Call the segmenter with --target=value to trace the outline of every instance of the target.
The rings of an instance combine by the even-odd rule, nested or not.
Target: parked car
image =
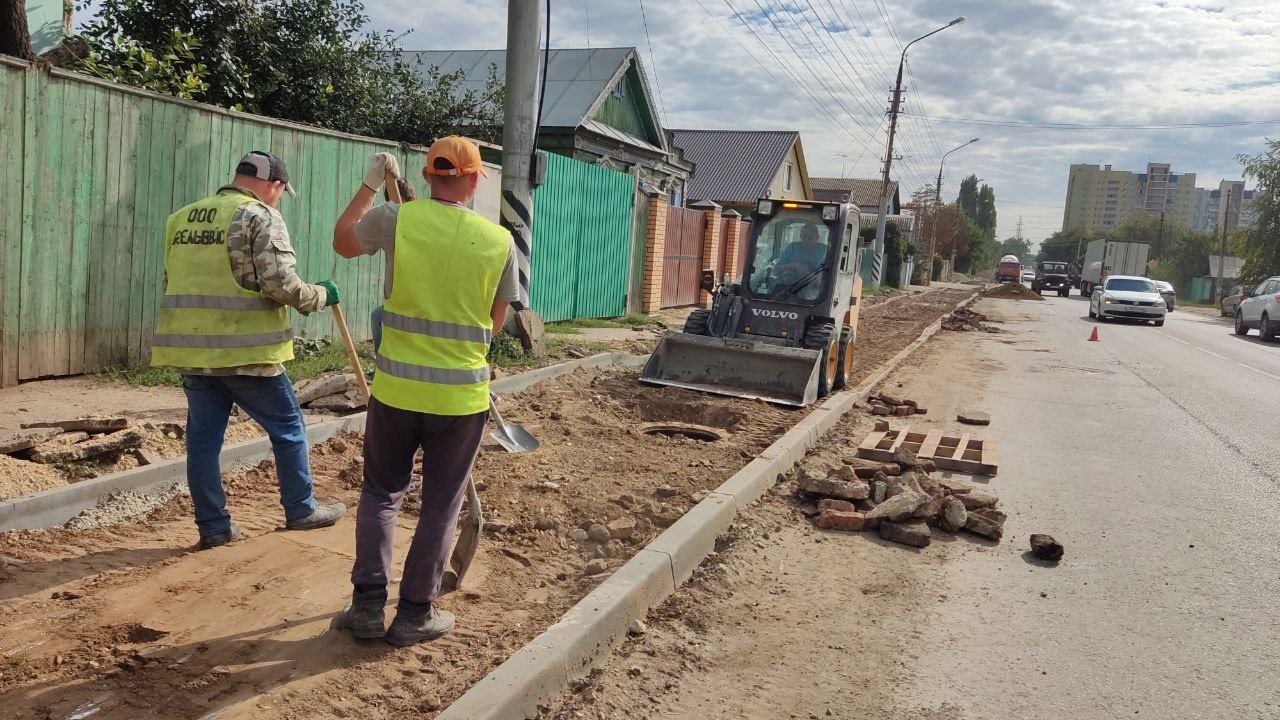
[[[1223,317],[1234,317],[1237,309],[1242,301],[1253,294],[1256,286],[1235,285],[1229,292],[1222,296],[1220,303],[1220,312]]]
[[[1028,268],[1024,268],[1021,273],[1021,281],[1025,282],[1029,282],[1034,281],[1035,277],[1035,270]]]
[[[1257,328],[1262,341],[1272,341],[1280,331],[1280,276],[1274,276],[1261,283],[1253,294],[1240,301],[1235,316],[1235,334],[1246,335],[1249,329]]]
[[[1042,293],[1046,290],[1056,291],[1059,296],[1068,296],[1070,288],[1067,263],[1059,261],[1045,261],[1038,263],[1035,275],[1032,281],[1031,289],[1035,292]]]
[[[1173,286],[1168,282],[1155,279],[1155,283],[1160,293],[1165,300],[1168,311],[1174,311],[1176,303],[1176,292]]]
[[[1132,319],[1152,322],[1157,326],[1163,326],[1168,309],[1164,298],[1160,293],[1154,282],[1145,277],[1114,275],[1106,278],[1102,285],[1095,285],[1090,301],[1089,317],[1104,321],[1111,319]]]

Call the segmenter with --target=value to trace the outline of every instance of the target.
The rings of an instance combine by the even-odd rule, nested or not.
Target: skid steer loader
[[[745,246],[745,270],[739,283],[726,276],[717,283],[712,270],[702,270],[702,288],[712,294],[712,308],[692,311],[681,333],[666,333],[640,375],[643,383],[672,386],[801,407],[846,386],[852,361],[862,283],[858,272],[862,249],[858,247],[859,210],[852,204],[760,199],[752,214],[751,231]]]

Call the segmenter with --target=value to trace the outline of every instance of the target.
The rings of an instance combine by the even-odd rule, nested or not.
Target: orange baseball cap
[[[460,176],[478,173],[484,177],[488,177],[477,146],[472,142],[460,136],[447,136],[436,141],[429,147],[426,168],[426,173],[447,176]],[[454,167],[450,169],[436,169],[436,159],[446,160]]]

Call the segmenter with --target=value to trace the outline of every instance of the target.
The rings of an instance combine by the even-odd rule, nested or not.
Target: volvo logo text
[[[796,312],[753,308],[751,310],[754,315],[781,319],[798,320],[800,315]]]

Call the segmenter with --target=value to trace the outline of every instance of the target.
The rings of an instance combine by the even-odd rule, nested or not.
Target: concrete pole
[[[542,3],[535,0],[509,0],[508,7],[501,196],[501,225],[511,231],[518,251],[517,260],[520,284],[520,301],[512,304],[517,312],[528,308],[531,267],[533,197],[530,175],[535,144],[540,58],[540,34]]]
[[[1223,281],[1224,263],[1225,255],[1227,248],[1227,239],[1229,222],[1229,212],[1231,196],[1231,189],[1229,185],[1222,211],[1222,230],[1220,244],[1220,251],[1216,275],[1213,299],[1215,303],[1219,303]]]
[[[889,193],[891,168],[897,121],[901,97],[901,86],[906,53],[905,47],[898,68],[897,75],[889,112],[890,120],[887,150],[883,170],[881,199],[878,211],[875,239],[872,248],[872,274],[870,286],[873,290],[881,285],[883,273],[887,218],[890,208],[891,197]]]

